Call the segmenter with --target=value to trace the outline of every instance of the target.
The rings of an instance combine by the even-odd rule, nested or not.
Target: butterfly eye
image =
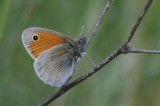
[[[32,38],[35,42],[36,41],[39,39],[39,36],[36,34],[34,34]]]

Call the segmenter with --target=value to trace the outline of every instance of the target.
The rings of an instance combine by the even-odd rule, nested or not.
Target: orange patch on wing
[[[37,57],[44,51],[49,49],[55,46],[66,42],[67,40],[66,38],[50,32],[37,32],[36,34],[38,35],[38,39],[39,40],[35,41],[32,40],[30,44],[30,49],[34,56]]]

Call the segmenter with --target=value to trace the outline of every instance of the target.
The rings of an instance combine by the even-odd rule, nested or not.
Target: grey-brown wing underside
[[[69,47],[70,46],[66,44],[63,44],[56,46],[50,49],[45,51],[37,58],[36,59],[34,63],[34,67],[37,74],[40,79],[44,82],[52,86],[61,86],[65,84],[68,79],[72,76],[74,68],[76,63],[75,63],[73,55],[73,50]]]

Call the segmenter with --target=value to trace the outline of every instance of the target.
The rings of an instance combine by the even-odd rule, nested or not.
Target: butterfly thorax
[[[77,63],[82,56],[82,53],[84,53],[86,49],[87,42],[87,38],[86,37],[83,37],[79,38],[79,39],[75,41],[75,46],[72,47],[74,47],[74,51],[75,61],[76,59]]]

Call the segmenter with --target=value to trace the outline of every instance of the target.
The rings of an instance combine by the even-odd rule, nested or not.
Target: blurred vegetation
[[[36,75],[33,68],[33,61],[27,53],[22,44],[21,37],[22,31],[26,28],[35,26],[48,28],[69,35],[73,38],[78,38],[83,25],[85,26],[83,32],[84,35],[89,36],[90,31],[94,26],[107,0],[28,0],[1,0],[0,3],[0,106],[36,106],[49,96],[55,92],[58,88],[44,84]],[[144,54],[126,54],[120,56],[113,61],[96,74],[74,88],[50,104],[49,106],[159,106],[160,102],[160,55]],[[87,51],[95,64],[99,62],[119,47],[126,38],[133,24],[145,5],[147,0],[114,0],[114,1],[109,11],[105,17],[101,26],[96,34],[96,36],[88,48]],[[160,19],[159,8],[160,0],[154,0],[152,5],[139,28],[132,42],[134,47],[139,48],[160,50]],[[86,57],[81,59],[80,66],[82,69],[86,71],[92,68],[91,64]],[[77,68],[72,80],[83,74],[82,72]]]

